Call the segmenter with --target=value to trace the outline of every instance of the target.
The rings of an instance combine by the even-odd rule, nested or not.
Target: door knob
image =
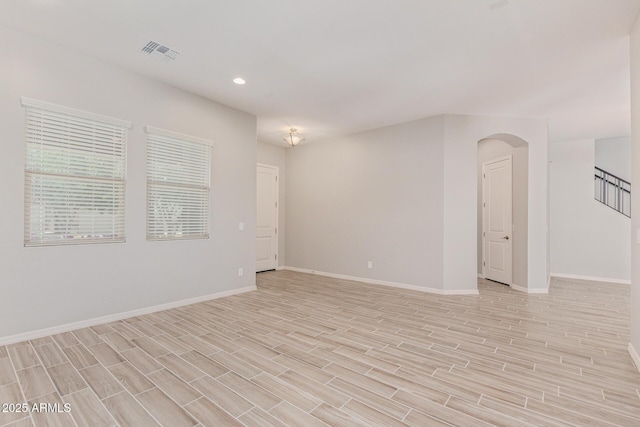
[[[505,236],[501,239],[504,239],[509,240],[509,236]]]

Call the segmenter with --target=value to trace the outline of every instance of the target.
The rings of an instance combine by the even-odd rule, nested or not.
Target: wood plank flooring
[[[58,412],[0,412],[0,426],[314,426],[610,426],[640,426],[640,375],[628,356],[630,298],[628,285],[553,279],[549,295],[528,295],[489,281],[479,280],[479,296],[441,296],[286,271],[259,273],[257,291],[11,345],[0,347],[0,403],[48,404]]]

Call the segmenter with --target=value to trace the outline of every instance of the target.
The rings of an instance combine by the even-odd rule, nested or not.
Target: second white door
[[[271,270],[277,268],[277,240],[278,208],[277,204],[278,198],[278,167],[272,166],[257,164],[257,216],[256,223],[257,227],[256,232],[256,272]]]
[[[491,161],[483,164],[483,266],[485,278],[507,284],[512,284],[512,250],[513,246],[512,199],[512,157],[507,157]]]

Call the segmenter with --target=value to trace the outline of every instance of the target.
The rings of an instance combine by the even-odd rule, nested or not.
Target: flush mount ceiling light
[[[290,128],[289,132],[283,135],[283,139],[292,147],[293,147],[301,143],[305,140],[304,136],[297,132],[297,129],[293,128]]]
[[[233,82],[238,85],[244,85],[246,82],[243,78],[239,77],[237,77],[233,79]]]

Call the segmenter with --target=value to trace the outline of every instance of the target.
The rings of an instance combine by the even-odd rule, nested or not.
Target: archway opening
[[[497,159],[506,158],[511,158],[512,183],[511,204],[512,231],[510,235],[511,267],[510,279],[507,284],[516,289],[526,291],[528,286],[528,205],[529,183],[528,177],[529,161],[529,144],[521,138],[511,134],[492,134],[478,141],[477,162],[477,205],[477,265],[478,277],[484,278],[488,253],[486,242],[487,237],[483,227],[487,210],[483,208],[483,166]]]

